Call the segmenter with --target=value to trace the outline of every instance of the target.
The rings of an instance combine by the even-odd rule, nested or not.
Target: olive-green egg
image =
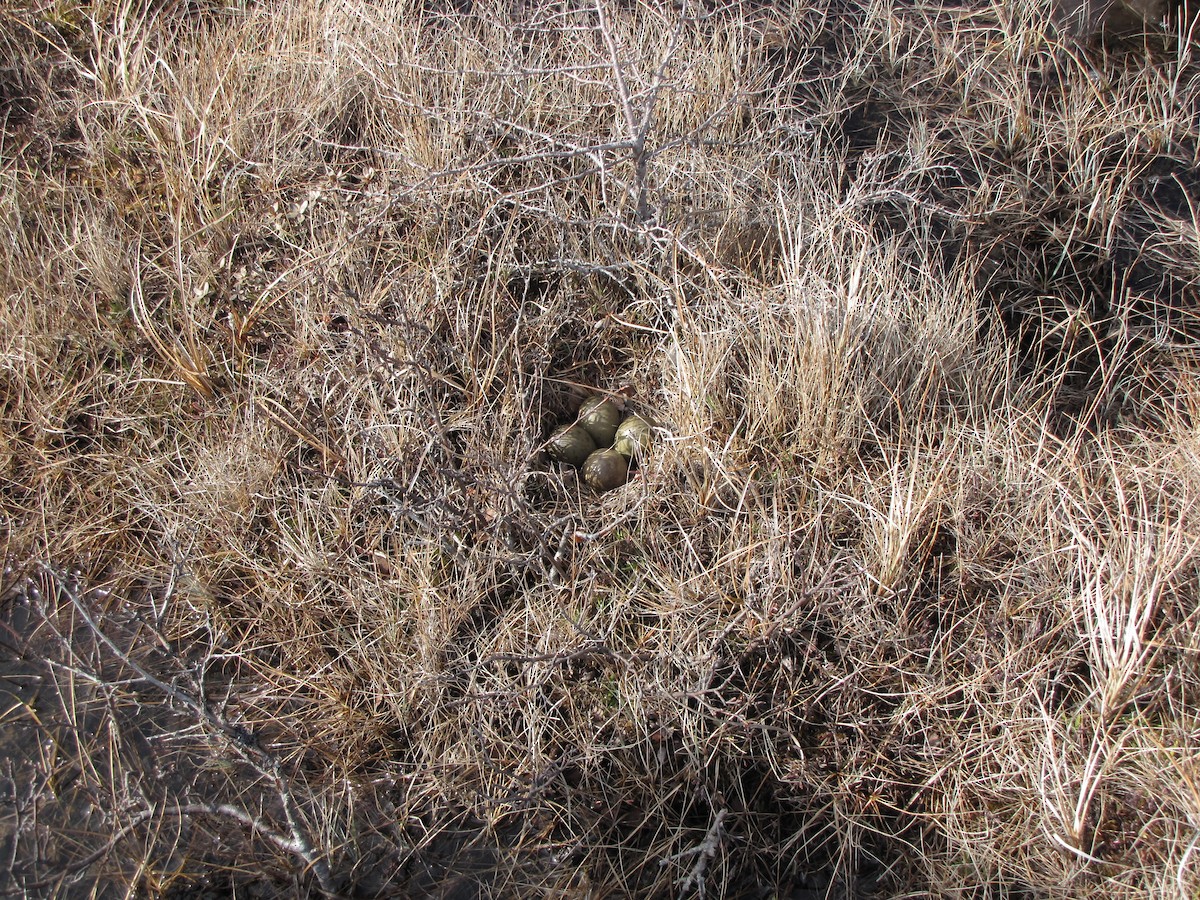
[[[583,475],[586,482],[597,491],[606,491],[618,487],[626,482],[628,475],[628,463],[624,456],[612,449],[600,449],[589,455],[583,466]]]
[[[551,457],[578,467],[584,464],[591,453],[596,450],[596,444],[589,432],[579,425],[567,424],[556,429],[547,443],[547,450]]]
[[[582,403],[579,410],[578,423],[590,433],[599,448],[611,446],[620,418],[620,413],[612,401],[602,396],[597,395],[589,398]]]
[[[614,439],[613,448],[628,459],[639,458],[649,449],[652,436],[651,426],[646,420],[635,414],[631,414],[624,419],[616,430]]]

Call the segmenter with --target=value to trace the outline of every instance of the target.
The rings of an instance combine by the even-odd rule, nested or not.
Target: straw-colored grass
[[[3,889],[34,896],[189,896],[271,883],[268,893],[472,897],[1195,897],[1200,890],[1200,481],[1198,76],[1186,15],[1134,37],[1105,33],[1097,10],[1058,27],[1040,3],[817,5],[323,2],[17,0],[0,10],[0,531],[4,555],[1,762]],[[546,438],[590,390],[606,390],[657,423],[655,445],[626,486],[598,496],[542,452]]]

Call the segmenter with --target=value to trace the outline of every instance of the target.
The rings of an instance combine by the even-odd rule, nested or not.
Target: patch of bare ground
[[[1200,884],[1197,381],[1197,71],[1186,16],[1155,36],[1059,34],[1044,4],[466,4],[20,1],[0,10],[0,687],[0,891],[31,896],[850,897],[1194,897]],[[656,423],[654,446],[624,487],[599,495],[542,452],[550,430],[599,389]]]

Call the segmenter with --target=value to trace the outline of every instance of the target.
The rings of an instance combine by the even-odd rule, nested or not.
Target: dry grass
[[[1060,40],[1043,5],[885,3],[800,9],[633,4],[424,7],[403,2],[18,0],[0,12],[0,533],[5,557],[1,759],[4,889],[23,894],[192,896],[201,890],[462,897],[1195,897],[1200,890],[1200,461],[1198,344],[1200,75],[1189,39]],[[655,450],[627,486],[599,497],[543,457],[541,443],[590,387],[615,391],[660,424]]]

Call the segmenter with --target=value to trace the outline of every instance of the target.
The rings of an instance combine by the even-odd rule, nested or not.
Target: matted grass
[[[1195,897],[1200,890],[1200,693],[1198,347],[1200,73],[1187,38],[1059,38],[1042,4],[572,5],[438,7],[398,2],[17,2],[0,10],[0,535],[4,548],[3,887],[23,894],[190,896],[206,891],[471,897]],[[654,449],[623,488],[598,496],[541,452],[548,434],[595,389],[658,422]]]

